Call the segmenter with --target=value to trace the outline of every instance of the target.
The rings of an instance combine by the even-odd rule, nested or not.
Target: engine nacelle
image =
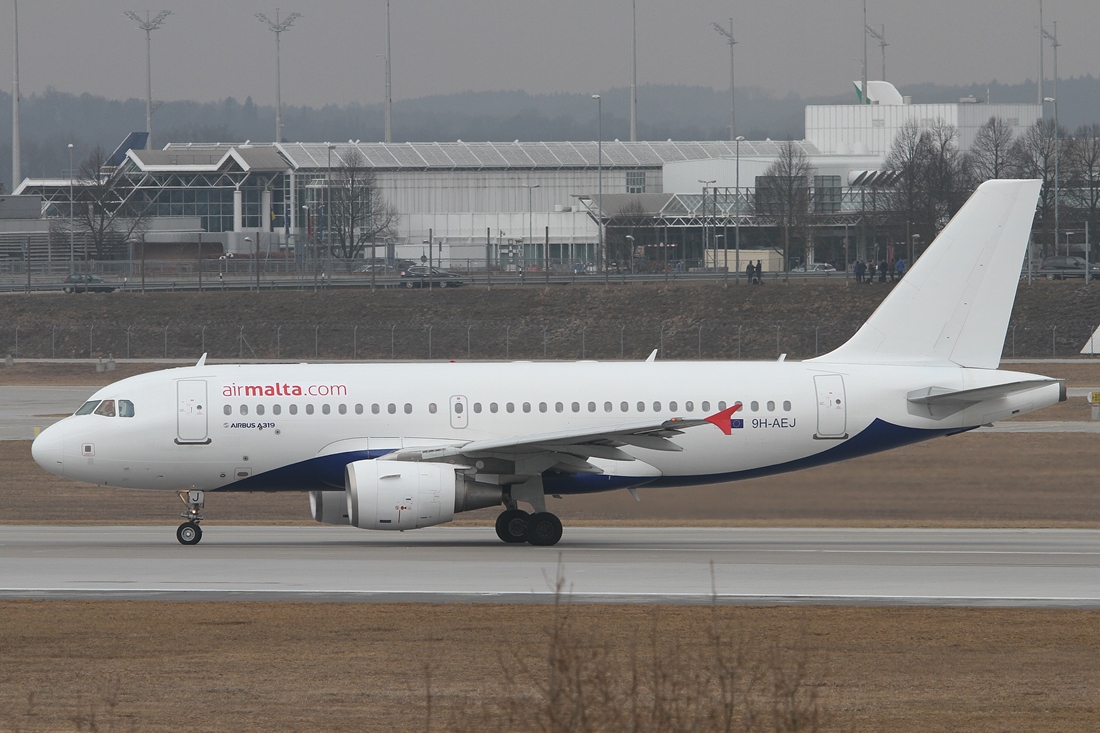
[[[347,491],[310,491],[309,494],[311,515],[315,521],[332,525],[349,525]]]
[[[503,498],[501,487],[468,481],[458,468],[450,464],[417,462],[365,460],[349,463],[346,468],[346,502],[349,524],[363,529],[404,530],[431,526],[451,521],[455,513],[500,504]]]

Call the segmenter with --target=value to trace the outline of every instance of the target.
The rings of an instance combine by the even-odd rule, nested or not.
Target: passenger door
[[[842,375],[816,375],[814,378],[817,396],[817,431],[814,439],[844,439],[848,437],[846,433],[846,399],[843,379]]]
[[[179,380],[177,384],[177,436],[176,443],[181,444],[205,444],[210,442],[208,435],[208,425],[207,382],[203,380]]]

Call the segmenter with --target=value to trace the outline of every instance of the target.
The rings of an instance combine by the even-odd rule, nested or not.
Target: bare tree
[[[1010,154],[1014,140],[1013,130],[1002,117],[993,116],[979,128],[970,151],[967,155],[973,172],[978,181],[1006,178],[1010,176],[1011,164]]]
[[[396,209],[387,203],[378,188],[376,170],[368,165],[359,150],[352,149],[344,155],[341,166],[335,171],[327,192],[330,206],[331,250],[333,255],[348,262],[360,257],[367,246],[395,236],[399,217]]]
[[[766,169],[763,176],[757,178],[757,213],[773,216],[782,233],[783,270],[785,274],[789,269],[792,234],[797,237],[804,246],[809,240],[807,232],[811,220],[810,205],[810,183],[816,171],[800,145],[789,139],[780,145],[779,156]]]
[[[107,259],[120,253],[125,243],[147,229],[150,210],[149,202],[115,170],[105,167],[109,155],[97,145],[78,169],[74,193],[73,212],[74,228],[81,236],[85,244],[85,255],[90,244],[90,255],[96,259]]]
[[[1095,241],[1100,234],[1100,154],[1100,124],[1081,125],[1075,133],[1067,154],[1069,173],[1067,190],[1063,191],[1080,214],[1080,218],[1088,222],[1091,240]]]
[[[1051,120],[1041,119],[1028,129],[1023,136],[1017,139],[1012,148],[1012,175],[1018,178],[1041,179],[1043,183],[1040,195],[1036,220],[1036,229],[1047,234],[1047,240],[1042,242],[1045,248],[1050,246],[1049,238],[1053,236],[1054,204],[1054,179],[1056,134],[1055,123]],[[1058,130],[1058,137],[1064,137],[1064,130]]]

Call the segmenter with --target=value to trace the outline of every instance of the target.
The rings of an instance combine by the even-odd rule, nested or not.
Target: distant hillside
[[[596,106],[588,93],[532,95],[522,91],[456,92],[394,103],[394,140],[403,141],[594,140],[597,136]],[[95,144],[112,150],[130,131],[144,129],[144,99],[112,100],[87,94],[78,95],[53,90],[23,98],[22,113],[24,176],[61,175],[68,167],[68,143],[74,143],[78,163]],[[729,92],[688,85],[642,85],[638,93],[638,126],[641,139],[707,140],[728,137]],[[274,108],[229,98],[218,102],[175,101],[162,104],[154,117],[154,141],[158,147],[166,142],[269,141],[274,127]],[[854,101],[854,95],[842,86],[842,93],[827,97],[778,96],[757,87],[737,88],[737,131],[748,139],[803,137],[803,108],[808,104],[834,104]],[[384,123],[382,104],[314,107],[284,106],[283,115],[287,139],[306,141],[382,140]],[[918,102],[951,102],[970,95],[999,102],[1033,102],[1036,94],[1034,84],[1004,85],[994,82],[952,86],[925,84],[907,86],[900,91]],[[1061,124],[1071,130],[1081,124],[1100,121],[1100,80],[1090,76],[1059,81]],[[603,91],[603,129],[606,140],[629,137],[629,90],[625,87]],[[11,94],[0,93],[0,179],[6,191],[11,189]]]

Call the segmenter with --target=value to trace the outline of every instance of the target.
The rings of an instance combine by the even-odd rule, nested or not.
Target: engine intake
[[[502,488],[470,481],[452,464],[365,460],[349,463],[346,468],[346,504],[349,524],[363,529],[404,530],[432,526],[450,521],[456,513],[500,504],[503,499]]]
[[[311,515],[315,521],[332,525],[349,525],[347,491],[310,491],[309,494]]]

